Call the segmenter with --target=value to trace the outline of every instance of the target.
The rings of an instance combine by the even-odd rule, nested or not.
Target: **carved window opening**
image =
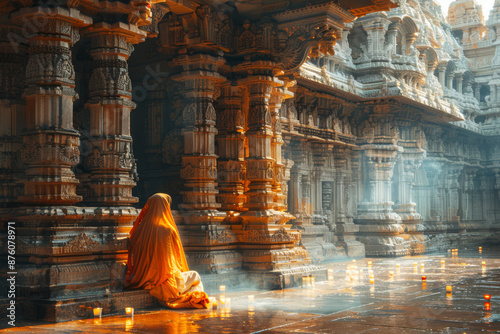
[[[349,33],[348,38],[348,42],[352,49],[351,55],[353,60],[357,60],[363,56],[368,56],[366,53],[368,52],[367,48],[368,46],[367,34],[365,30],[361,26],[357,26]]]
[[[486,101],[485,98],[490,95],[490,87],[487,85],[481,85],[480,90],[480,102],[484,102]]]

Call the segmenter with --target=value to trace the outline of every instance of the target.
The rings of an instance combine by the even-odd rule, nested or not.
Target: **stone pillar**
[[[248,198],[247,206],[250,211],[254,212],[272,210],[275,206],[274,200],[275,196],[272,190],[275,160],[272,157],[272,141],[273,137],[272,122],[272,118],[269,108],[269,102],[272,90],[276,86],[283,84],[275,78],[263,76],[254,76],[241,81],[241,83],[247,87],[249,92],[249,100],[248,129],[247,134],[249,149],[249,156],[247,159],[247,180],[250,182],[247,194]]]
[[[496,84],[490,84],[490,101],[491,103],[495,103],[497,100],[497,93]]]
[[[423,132],[407,123],[403,122],[398,125],[401,127],[401,138],[398,144],[402,146],[404,151],[400,156],[399,164],[401,164],[400,173],[398,176],[398,205],[394,205],[394,211],[401,217],[406,233],[402,236],[409,241],[410,252],[413,254],[419,254],[425,251],[424,237],[423,235],[424,227],[422,224],[422,217],[416,210],[416,204],[413,199],[414,186],[416,174],[427,152],[421,147],[424,140],[423,136]]]
[[[284,196],[281,185],[285,171],[285,167],[282,161],[282,147],[284,142],[282,138],[282,131],[280,118],[281,118],[279,113],[281,108],[283,99],[293,97],[293,93],[289,92],[285,87],[273,87],[271,93],[269,104],[269,109],[272,120],[273,137],[271,143],[271,158],[275,161],[274,168],[274,176],[272,184],[272,190],[275,195],[274,200],[275,205],[274,209],[283,213],[286,209],[286,196]]]
[[[392,46],[390,50],[391,51],[391,55],[394,54],[396,54],[396,45],[397,29],[393,28],[391,28],[387,31],[386,35],[388,40],[387,43],[388,45]]]
[[[346,203],[344,193],[345,195],[345,186],[344,182],[346,177],[347,163],[346,159],[349,152],[347,149],[335,147],[333,152],[334,152],[335,181],[335,189],[336,219],[335,217],[336,224],[344,224],[346,221]]]
[[[500,198],[500,170],[499,168],[495,168],[492,170],[494,174],[494,179],[495,183],[494,188],[498,193],[498,198]],[[498,210],[497,204],[494,204],[494,209],[497,210]]]
[[[397,156],[402,149],[396,144],[399,136],[398,128],[388,119],[365,121],[362,126],[363,134],[361,149],[363,153],[363,167],[364,201],[358,204],[358,212],[356,222],[359,226],[358,240],[365,244],[366,256],[398,256],[408,254],[408,245],[400,235],[405,230],[401,223],[401,217],[393,211],[392,190],[392,179]]]
[[[78,97],[74,89],[75,83],[74,78],[75,74],[70,51],[71,44],[79,39],[78,28],[92,21],[75,9],[30,7],[13,14],[13,21],[22,24],[29,23],[39,28],[29,37],[29,58],[26,70],[26,78],[27,88],[25,92],[26,104],[26,129],[23,140],[24,145],[21,153],[22,159],[26,166],[24,178],[24,195],[20,197],[20,201],[26,204],[49,205],[70,205],[81,201],[83,197],[76,195],[77,180],[72,169],[80,161],[79,134],[73,127],[73,101]]]
[[[474,96],[479,102],[480,98],[480,85],[476,83],[474,85]]]
[[[458,222],[460,219],[459,215],[460,213],[459,209],[461,208],[460,201],[460,192],[461,192],[459,180],[463,167],[462,165],[448,163],[446,170],[446,176],[445,183],[448,194],[446,199],[447,203],[446,208],[447,209],[446,220],[449,222]]]
[[[300,175],[296,166],[295,161],[290,171],[290,176],[288,197],[289,209],[288,207],[289,212],[297,218],[301,213],[299,202],[299,190],[300,192],[299,183]]]
[[[306,173],[301,175],[301,192],[300,201],[302,216],[302,225],[311,225],[312,221],[313,209],[313,205],[311,197],[311,177],[310,173]]]
[[[359,226],[353,223],[352,201],[353,191],[356,187],[357,179],[357,161],[356,156],[351,149],[336,147],[333,150],[334,156],[335,178],[335,204],[336,206],[335,229],[340,245],[344,247],[346,254],[350,257],[365,257],[365,245],[356,240],[355,234],[359,231]],[[354,163],[354,169],[351,174],[351,179],[348,178],[348,160],[350,156]]]
[[[184,154],[182,158],[181,176],[185,181],[185,190],[183,194],[183,203],[179,207],[189,213],[188,217],[194,215],[191,219],[202,222],[206,213],[198,214],[204,211],[214,211],[221,207],[216,201],[216,196],[218,192],[216,188],[217,166],[217,156],[215,155],[216,113],[213,103],[216,84],[225,80],[217,71],[224,61],[221,57],[215,57],[208,55],[196,54],[179,56],[172,61],[173,66],[182,66],[182,73],[171,78],[184,84],[185,101],[186,105],[183,110],[183,118]],[[195,223],[195,221],[190,221],[186,223]]]
[[[219,132],[217,136],[219,158],[217,163],[219,192],[217,200],[221,205],[221,210],[230,211],[245,211],[246,195],[244,195],[246,174],[245,149],[245,140],[244,136],[245,122],[242,107],[241,87],[232,86],[230,82],[224,82],[221,86],[221,95],[218,100],[217,109],[217,127]]]
[[[454,73],[452,72],[450,72],[446,78],[446,87],[450,90],[454,89],[453,88],[453,85]]]
[[[183,201],[178,207],[183,220],[178,226],[188,261],[193,269],[202,273],[216,273],[239,270],[242,264],[242,256],[236,251],[237,241],[231,225],[236,223],[233,216],[217,210],[222,206],[215,200],[218,195],[217,184],[217,158],[215,150],[217,112],[213,106],[217,91],[216,86],[224,82],[225,78],[218,73],[219,67],[225,61],[220,57],[197,53],[180,55],[172,61],[172,65],[177,67],[182,71],[171,78],[183,84],[185,104],[182,112],[183,120],[184,153],[182,159],[181,176],[185,182],[185,189],[182,193]],[[235,150],[241,148],[241,138],[238,133],[241,125],[232,124],[231,130],[227,125],[223,136],[229,133],[235,141],[222,148],[224,158],[222,166],[227,167],[228,157],[234,158],[235,167],[244,167],[241,161],[242,153]],[[237,180],[244,175],[232,171],[228,175],[235,183],[224,182],[222,186],[236,189],[237,205],[231,208],[241,208],[243,197],[238,193],[241,189]],[[223,85],[225,97],[221,103],[227,105],[233,111],[237,111],[238,97]],[[225,188],[222,196],[234,196]],[[227,216],[227,224],[221,224]],[[223,111],[221,115],[228,115]]]
[[[22,179],[22,167],[19,160],[20,157],[18,153],[21,150],[23,141],[21,133],[25,126],[25,100],[21,97],[25,86],[25,75],[27,46],[20,43],[14,43],[7,37],[12,34],[17,35],[22,35],[21,29],[13,25],[0,25],[0,29],[5,33],[0,36],[0,202],[0,206],[11,206],[17,202],[18,196],[22,195],[23,187],[18,181]]]
[[[425,219],[434,222],[439,222],[441,218],[439,214],[439,199],[438,195],[439,181],[439,176],[441,172],[440,164],[436,162],[429,160],[424,161],[424,168],[427,178],[427,194],[429,210],[428,209],[429,214]]]
[[[461,94],[463,93],[463,73],[457,73],[455,74],[456,82],[456,91]]]
[[[473,211],[474,211],[474,196],[476,192],[474,182],[474,178],[476,177],[478,169],[474,168],[468,168],[464,170],[464,184],[462,204],[463,210],[463,220],[473,220],[475,215]]]
[[[236,231],[240,243],[239,247],[243,250],[243,266],[250,270],[250,276],[258,278],[264,271],[270,275],[283,275],[281,270],[303,265],[310,262],[309,254],[303,249],[295,247],[300,239],[300,232],[290,230],[290,225],[285,224],[292,217],[275,210],[276,205],[273,187],[275,168],[275,159],[273,159],[272,142],[274,134],[272,130],[272,118],[269,108],[269,104],[273,87],[282,86],[282,82],[271,76],[255,75],[240,80],[239,84],[244,85],[248,90],[248,129],[246,133],[249,147],[249,155],[247,159],[247,179],[249,183],[247,193],[248,199],[246,206],[249,210],[241,215],[243,227],[241,231]],[[283,282],[283,285],[287,285],[291,282]]]
[[[135,164],[132,148],[132,138],[130,134],[130,113],[136,107],[132,100],[132,87],[128,71],[127,61],[133,49],[132,45],[143,41],[146,34],[135,26],[121,23],[110,24],[101,22],[86,30],[85,34],[90,40],[91,44],[90,51],[93,61],[93,68],[89,84],[89,99],[86,104],[86,108],[90,111],[90,154],[85,160],[85,165],[90,172],[90,179],[87,186],[90,190],[89,197],[84,199],[88,203],[111,206],[129,205],[137,202],[138,198],[132,196],[132,189],[136,184],[133,179],[132,171]]]
[[[439,81],[442,87],[444,88],[445,86],[446,66],[447,65],[438,65],[437,70],[438,68],[438,75]]]

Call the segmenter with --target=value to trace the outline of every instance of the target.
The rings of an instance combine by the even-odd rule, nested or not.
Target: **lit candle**
[[[369,281],[370,284],[374,284],[374,278],[370,278]]]
[[[212,309],[217,309],[218,303],[216,298],[214,297],[209,297],[209,298],[211,305]]]
[[[93,308],[93,311],[94,317],[101,317],[102,315],[102,308]]]
[[[304,288],[308,287],[309,277],[307,276],[303,276],[302,279],[302,284],[303,288]]]
[[[422,276],[421,280],[422,278],[422,281],[426,281],[427,277],[426,276]]]
[[[220,291],[221,292],[225,292],[226,288],[226,286],[224,285],[222,285],[219,287]]]
[[[254,301],[254,295],[249,295],[248,297],[248,301],[249,303],[253,303]]]
[[[482,261],[482,267],[485,267],[486,266],[486,262],[484,261]]]
[[[452,292],[452,286],[448,285],[446,287],[446,291],[448,292]]]
[[[413,265],[416,269],[418,265],[418,263],[416,262],[414,262]]]
[[[486,311],[490,311],[491,310],[491,306],[490,302],[485,302],[484,305],[484,307]]]
[[[445,260],[441,260],[441,268],[444,268],[445,266]]]
[[[368,266],[371,267],[372,265],[372,261],[368,261]]]
[[[333,269],[328,269],[328,280],[330,281],[334,279],[333,273]]]
[[[484,294],[483,296],[485,300],[489,301],[491,299],[491,295],[487,294]]]
[[[396,264],[396,268],[400,268],[400,264]]]
[[[479,247],[479,253],[482,253],[482,247]]]
[[[394,272],[393,271],[389,271],[389,277],[392,278],[393,278],[394,274]]]
[[[126,315],[129,317],[133,317],[134,313],[134,308],[130,307],[126,307],[128,308],[125,308]]]

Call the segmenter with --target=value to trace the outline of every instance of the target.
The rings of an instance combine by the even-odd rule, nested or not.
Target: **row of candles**
[[[219,288],[220,294],[218,302],[216,297],[209,297],[212,309],[220,308],[222,312],[230,309],[231,299],[225,297],[226,286],[222,284]],[[315,287],[315,278],[313,274],[302,277],[302,285],[304,288]],[[355,276],[349,275],[354,272],[357,274],[356,260],[353,260],[354,266],[347,266],[347,273],[351,281],[355,280]],[[368,261],[369,283],[374,285],[375,279],[372,268],[372,261]],[[94,317],[102,317],[102,308],[94,308],[93,311]],[[125,312],[128,317],[133,317],[134,313],[134,308],[129,307],[125,308]],[[333,269],[328,269],[328,281],[334,281],[334,273]],[[454,257],[458,255],[458,249],[452,249],[447,251]],[[487,302],[489,311],[489,301],[492,297],[486,293],[483,297],[486,300],[485,307]],[[249,305],[253,306],[254,300],[254,295],[249,295],[248,297]],[[451,294],[452,290],[452,286],[448,285],[447,284],[446,289],[447,294]],[[416,273],[418,268],[418,262],[413,262],[414,269],[414,273]],[[421,273],[424,273],[425,263],[420,263]],[[394,279],[394,271],[389,271],[389,279]],[[441,260],[441,269],[445,269],[445,260]],[[425,284],[427,280],[427,276],[422,276],[422,282]],[[396,264],[396,267],[398,274],[400,269],[400,264]],[[486,265],[485,261],[481,262],[483,270]],[[479,253],[482,253],[482,247],[479,247]],[[362,269],[360,269],[359,274],[361,277],[362,273]]]
[[[97,308],[93,308],[93,313],[94,317],[98,318],[102,317],[102,308],[98,307]],[[125,309],[125,313],[127,317],[133,317],[134,315],[134,308],[130,307],[126,307]]]

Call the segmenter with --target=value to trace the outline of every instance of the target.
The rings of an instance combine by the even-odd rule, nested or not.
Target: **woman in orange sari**
[[[182,245],[170,208],[171,196],[164,194],[158,193],[150,197],[135,222],[130,234],[130,240],[127,267],[127,272],[125,280],[125,289],[144,289],[149,291],[151,295],[157,298],[162,305],[172,308],[208,308],[209,300],[203,289],[200,277],[196,271],[189,271]]]

